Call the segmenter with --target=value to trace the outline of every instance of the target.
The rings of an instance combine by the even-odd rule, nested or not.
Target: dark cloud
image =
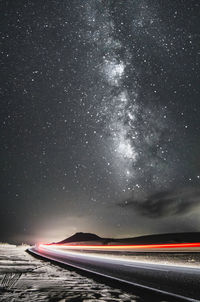
[[[200,205],[200,191],[193,188],[187,188],[182,190],[166,191],[161,191],[156,193],[149,196],[143,200],[137,200],[133,197],[117,204],[121,207],[129,209],[136,211],[143,216],[146,216],[150,218],[160,218],[169,216],[174,215],[183,215],[193,210]]]

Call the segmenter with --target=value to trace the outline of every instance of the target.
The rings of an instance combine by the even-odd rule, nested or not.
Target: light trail
[[[75,249],[94,250],[135,250],[135,249],[139,250],[144,249],[148,250],[149,249],[179,249],[196,248],[200,248],[200,242],[196,242],[198,243],[191,243],[165,244],[160,244],[132,245],[78,245],[58,244],[38,244],[39,247],[45,247],[50,246],[58,248]]]
[[[140,265],[146,265],[144,264],[151,265],[158,264],[158,261],[151,261],[148,259],[140,260],[132,258],[128,258],[123,255],[108,254],[101,252],[103,253],[96,253],[94,253],[98,251],[94,250],[93,249],[93,253],[84,253],[83,250],[78,249],[76,250],[69,249],[71,250],[69,250],[61,245],[48,245],[42,244],[38,246],[38,251],[43,253],[44,252],[52,252],[57,254],[57,255],[75,258],[76,259],[77,257],[84,258],[84,260],[90,261],[92,259],[99,261],[99,260],[110,261],[117,261],[118,264],[121,263],[124,265],[130,265],[130,263],[136,263]],[[194,265],[186,265],[183,263],[176,263],[171,262],[170,266],[181,267],[182,267],[186,266],[187,268],[191,267],[196,268],[196,266]],[[169,267],[169,265],[160,261],[159,264],[162,268],[162,272],[164,270],[163,267]]]
[[[195,264],[180,263],[172,261],[168,263],[159,260],[159,254],[155,261],[150,261],[149,258],[143,260],[132,257],[135,251],[142,252],[144,251],[149,252],[155,251],[156,252],[168,252],[169,250],[177,252],[185,251],[190,253],[194,251],[199,253],[200,249],[200,242],[195,243],[165,244],[131,245],[114,245],[110,246],[96,245],[78,245],[56,244],[46,244],[42,243],[33,248],[29,249],[30,252],[52,261],[94,274],[115,281],[121,282],[129,285],[147,289],[152,291],[156,291],[163,294],[193,302],[200,301],[199,299],[200,277],[200,267]],[[113,252],[105,254],[107,250],[112,251],[122,251],[122,253],[116,256]],[[130,250],[130,257],[123,254],[125,250]],[[92,252],[87,252],[88,249]]]

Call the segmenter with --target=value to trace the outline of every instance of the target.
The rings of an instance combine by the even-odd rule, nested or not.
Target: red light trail
[[[57,244],[39,244],[39,247],[46,246],[50,246],[58,248],[75,249],[90,249],[107,250],[136,249],[163,249],[190,248],[200,248],[200,242],[196,243],[180,243],[172,244],[174,243],[164,244],[155,244],[135,245],[77,245]]]

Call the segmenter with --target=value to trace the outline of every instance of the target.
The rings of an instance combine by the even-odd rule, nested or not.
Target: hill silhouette
[[[107,245],[118,244],[148,244],[181,243],[185,243],[200,242],[200,232],[177,233],[155,234],[136,237],[124,238],[117,239],[113,238],[104,238],[98,236],[98,235],[91,233],[87,233],[79,232],[57,243],[58,244],[72,243],[73,244],[77,243],[77,244],[81,243],[81,242],[86,244],[90,242],[90,245],[93,241],[96,244],[103,244]]]
[[[77,242],[90,241],[98,241],[102,239],[98,236],[98,235],[90,233],[76,232],[78,233],[76,233],[68,238],[63,240],[57,243],[61,244],[73,242]]]

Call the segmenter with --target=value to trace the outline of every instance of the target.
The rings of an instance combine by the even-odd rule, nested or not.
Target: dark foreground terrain
[[[156,294],[143,293],[143,290],[129,292],[109,286],[82,275],[74,271],[54,265],[49,262],[45,262],[30,255],[25,252],[27,246],[0,245],[0,301],[10,302],[11,301],[16,302],[27,301],[31,302],[36,301],[65,302],[69,301],[76,302],[89,302],[106,301],[139,302],[148,302],[152,301],[157,302],[163,302],[172,301],[165,297],[162,297]]]

